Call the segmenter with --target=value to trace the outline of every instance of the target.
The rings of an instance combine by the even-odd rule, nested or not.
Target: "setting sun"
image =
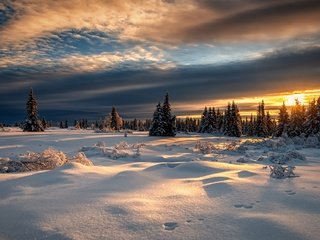
[[[287,98],[286,102],[285,102],[288,106],[292,106],[295,105],[296,101],[297,101],[303,104],[305,99],[305,95],[303,94],[291,94],[293,95],[289,95]]]

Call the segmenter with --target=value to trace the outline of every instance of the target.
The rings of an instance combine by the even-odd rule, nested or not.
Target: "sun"
[[[305,95],[303,94],[291,94],[293,95],[289,95],[287,96],[286,105],[291,106],[295,105],[295,104],[297,100],[302,104],[303,104],[305,99]]]

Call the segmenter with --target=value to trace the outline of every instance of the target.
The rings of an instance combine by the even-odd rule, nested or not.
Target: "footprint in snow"
[[[239,209],[240,208],[248,209],[252,209],[255,204],[256,203],[251,203],[249,204],[235,204],[234,207]]]
[[[173,230],[177,227],[178,227],[178,223],[176,222],[167,222],[163,224],[163,226],[164,230],[168,230],[172,231]]]
[[[285,192],[289,195],[295,195],[297,193],[291,190],[286,190]]]

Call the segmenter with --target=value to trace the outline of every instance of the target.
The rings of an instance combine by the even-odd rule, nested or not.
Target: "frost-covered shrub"
[[[131,148],[130,147],[130,145],[126,142],[124,141],[122,141],[120,142],[113,147],[118,150],[123,150]]]
[[[99,155],[113,159],[116,159],[129,157],[133,157],[135,158],[140,156],[141,154],[140,149],[146,145],[144,144],[139,143],[131,144],[126,143],[128,142],[123,141],[113,146],[115,147],[107,147],[105,143],[104,142],[100,142],[91,147],[83,147],[82,146],[81,151],[86,153],[90,155]]]
[[[268,158],[272,163],[279,164],[285,164],[289,161],[294,160],[302,160],[302,161],[306,160],[305,156],[300,153],[296,151],[290,150],[292,151],[290,151],[283,153],[278,153],[272,152],[268,153]]]
[[[213,150],[217,150],[217,147],[213,143],[206,141],[197,141],[194,147],[194,150],[197,151],[201,152],[203,154],[208,154],[212,153]]]
[[[19,172],[24,172],[29,171],[23,163],[16,161],[11,160],[8,158],[0,158],[0,173],[4,173]]]
[[[76,162],[86,166],[93,166],[93,164],[91,160],[89,160],[83,152],[79,152],[78,154],[69,159],[68,158],[68,162]]]
[[[238,150],[238,146],[237,142],[234,141],[228,144],[226,144],[225,149],[225,150],[230,151],[237,151]]]
[[[280,164],[269,165],[270,173],[270,177],[280,179],[292,177],[296,177],[295,173],[294,172],[295,167],[293,166],[283,166]]]
[[[32,152],[28,152],[24,154],[19,156],[20,161],[16,161],[6,158],[0,158],[0,173],[19,172],[34,171],[47,170],[51,170],[55,168],[63,165],[68,162],[77,162],[87,166],[92,166],[93,164],[85,155],[84,153],[80,152],[76,155],[70,158],[67,157],[66,154],[53,148],[49,148],[39,153]]]
[[[21,155],[20,154],[21,161],[28,169],[32,171],[43,170],[49,170],[61,166],[67,162],[67,157],[64,153],[53,148],[49,148],[40,153],[30,152],[25,153],[27,154]]]
[[[305,156],[297,151],[292,150],[290,151],[289,151],[285,154],[291,159],[295,159],[304,161],[306,160]]]

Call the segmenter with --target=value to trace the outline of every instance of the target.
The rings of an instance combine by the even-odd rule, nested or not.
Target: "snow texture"
[[[96,133],[92,130],[49,129],[45,132],[33,133],[13,128],[0,134],[0,168],[4,173],[0,174],[0,239],[123,239],[127,240],[142,239],[171,239],[175,240],[212,239],[267,240],[271,239],[318,240],[320,233],[318,225],[320,221],[320,149],[315,140],[304,140],[301,146],[286,138],[236,138],[203,134],[179,134],[175,137],[150,137],[148,132],[134,132],[125,137],[123,133]],[[55,169],[43,171],[32,171],[23,168],[25,163],[34,170]],[[316,143],[307,147],[306,142]]]

